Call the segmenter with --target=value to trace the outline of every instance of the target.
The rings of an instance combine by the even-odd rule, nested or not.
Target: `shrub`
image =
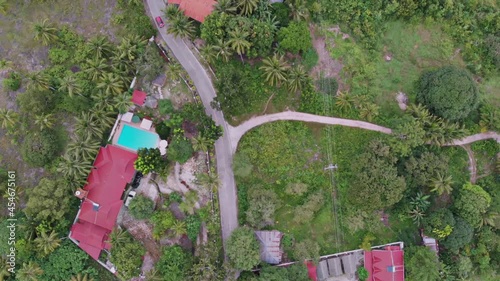
[[[367,270],[362,266],[357,269],[357,271],[358,277],[360,281],[364,281],[368,279],[369,274]]]
[[[130,236],[126,236],[128,237],[127,242],[120,245],[121,246],[116,246],[111,249],[111,262],[117,267],[118,271],[122,278],[128,280],[135,276],[139,275],[140,271],[140,267],[142,263],[142,258],[145,253],[144,247]]]
[[[289,20],[290,8],[284,3],[276,2],[272,4],[271,5],[271,10],[273,15],[276,16],[276,21],[280,23],[278,24],[282,27],[288,26],[290,19]]]
[[[304,53],[303,58],[303,63],[307,70],[309,70],[313,68],[318,63],[319,57],[315,49],[314,48],[310,48]]]
[[[280,47],[284,49],[293,53],[298,53],[301,51],[305,51],[312,47],[312,41],[309,29],[305,20],[300,22],[293,22],[287,27],[281,29],[278,33],[278,39]]]
[[[173,138],[171,143],[169,146],[167,154],[167,158],[171,161],[176,162],[178,162],[182,164],[188,161],[191,157],[194,152],[191,142],[187,139],[187,138],[178,136]]]
[[[173,226],[176,220],[176,219],[173,214],[169,211],[160,211],[154,213],[151,218],[151,222],[152,222],[154,226],[153,231],[153,237],[158,240],[164,235],[167,230]]]
[[[275,212],[279,205],[279,200],[276,194],[272,190],[268,190],[256,187],[250,189],[248,196],[249,202],[249,208],[246,213],[247,222],[252,226],[257,228],[261,228],[270,225],[274,225],[274,218]]]
[[[309,260],[315,260],[319,258],[320,256],[320,247],[316,241],[309,239],[307,239],[302,241],[295,244],[293,254],[296,260],[300,261]]]
[[[162,140],[166,140],[170,137],[171,133],[171,128],[164,123],[165,122],[161,122],[157,124],[156,123],[155,129],[158,134]]]
[[[51,163],[57,156],[62,150],[62,145],[59,139],[57,134],[52,130],[47,129],[40,132],[32,132],[27,135],[21,145],[21,154],[23,158],[26,162],[32,166],[38,167],[42,167],[47,165]]]
[[[12,72],[10,73],[9,73],[8,77],[3,80],[3,87],[8,91],[15,91],[19,89],[21,85],[21,76],[16,72]]]
[[[139,219],[146,219],[150,217],[153,213],[154,209],[154,202],[150,199],[146,197],[143,195],[137,195],[131,202],[129,206],[129,209],[130,213],[134,218]]]
[[[171,100],[167,99],[161,99],[158,104],[158,106],[159,112],[163,115],[167,115],[174,112],[174,108],[172,103]]]
[[[59,247],[40,264],[43,271],[42,277],[41,275],[39,280],[70,280],[72,276],[79,274],[77,273],[87,274],[91,277],[97,277],[97,273],[95,269],[89,267],[90,263],[90,259],[88,255],[82,251],[75,245],[68,240],[64,240],[60,247]]]
[[[159,261],[156,266],[165,281],[177,281],[186,280],[187,275],[188,271],[191,266],[192,262],[190,255],[183,250],[180,246],[177,245],[169,247],[165,247]]]
[[[479,92],[475,83],[470,74],[465,70],[452,66],[447,66],[434,71],[425,73],[419,80],[417,86],[417,100],[430,109],[432,113],[452,121],[462,120],[468,116],[478,106]]]
[[[195,244],[200,230],[201,225],[201,221],[198,215],[190,215],[185,220],[188,238]]]
[[[137,151],[138,157],[134,164],[135,169],[145,175],[149,173],[158,171],[164,166],[164,162],[161,156],[161,154],[158,148],[142,148]]]
[[[178,192],[173,192],[168,195],[168,205],[169,205],[173,202],[181,203],[183,201],[182,199],[182,195]]]
[[[241,270],[250,270],[260,263],[259,245],[255,237],[253,230],[247,227],[240,227],[233,231],[233,232],[226,242],[226,253],[231,262],[236,269]]]

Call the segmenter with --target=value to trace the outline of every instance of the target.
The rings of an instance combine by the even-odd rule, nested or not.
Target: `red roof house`
[[[206,16],[208,16],[213,11],[214,7],[213,7],[217,2],[213,0],[168,0],[168,4],[175,4],[179,5],[179,9],[183,11],[185,15],[199,22],[203,22]]]
[[[87,184],[82,188],[89,193],[83,200],[78,213],[76,223],[71,227],[70,238],[77,240],[80,247],[97,261],[102,249],[110,249],[110,245],[106,242],[115,225],[120,210],[123,204],[121,198],[127,183],[131,181],[135,172],[134,163],[137,158],[137,154],[112,145],[108,145],[105,147],[101,147],[97,156],[94,162],[92,170],[87,179]]]
[[[135,104],[140,106],[144,105],[144,104],[146,100],[147,94],[144,92],[138,90],[134,90],[133,93],[131,101]]]
[[[404,281],[404,259],[403,257],[404,253],[402,249],[398,246],[388,246],[381,250],[364,251],[364,266],[369,273],[368,281]]]

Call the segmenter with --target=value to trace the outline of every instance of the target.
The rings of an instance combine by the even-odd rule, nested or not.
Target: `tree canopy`
[[[164,162],[161,156],[160,150],[157,148],[142,148],[137,151],[138,157],[134,164],[135,169],[143,174],[147,174],[153,172],[158,172],[160,168],[164,166]]]
[[[177,136],[172,139],[167,152],[167,157],[170,161],[177,162],[178,162],[182,164],[188,161],[191,157],[194,152],[191,142],[184,137],[178,136]]]
[[[156,266],[162,275],[165,281],[177,281],[186,280],[186,274],[192,263],[190,255],[183,250],[180,246],[176,245],[176,246],[165,247],[159,260]]]
[[[466,183],[459,191],[458,195],[454,202],[454,208],[456,209],[456,213],[464,219],[471,225],[474,227],[479,227],[481,223],[482,215],[486,212],[489,207],[491,203],[491,196],[481,187],[470,183]]]
[[[21,143],[21,154],[24,160],[28,163],[33,166],[40,167],[44,166],[52,162],[57,156],[61,151],[62,147],[59,139],[57,133],[51,130],[45,130],[38,132],[32,132],[26,136],[25,140]]]
[[[38,221],[44,221],[55,222],[62,219],[69,209],[71,205],[72,194],[65,183],[61,181],[43,178],[35,188],[31,189],[28,195],[28,201],[24,210],[27,216],[31,217]]]
[[[139,219],[146,219],[150,217],[153,213],[154,209],[154,202],[150,199],[147,197],[143,195],[138,195],[130,202],[129,209],[130,213],[134,218]]]
[[[417,100],[430,109],[432,113],[451,121],[461,120],[467,117],[477,107],[479,99],[479,91],[474,81],[471,76],[466,70],[458,68],[454,66],[446,66],[434,71],[428,72],[423,75],[418,82],[417,91]]]
[[[438,259],[435,253],[425,246],[411,246],[406,248],[405,249],[405,266],[407,273],[407,280],[412,281],[432,281],[439,280],[440,278],[438,263]]]
[[[233,232],[226,242],[226,253],[231,262],[236,269],[243,270],[250,270],[259,264],[260,260],[259,245],[254,234],[253,230],[247,227],[241,227],[233,231]]]
[[[303,21],[298,22],[294,21],[288,26],[279,30],[278,37],[279,45],[285,50],[295,53],[303,52],[307,50],[312,47],[312,41],[309,29],[308,30],[307,22]]]

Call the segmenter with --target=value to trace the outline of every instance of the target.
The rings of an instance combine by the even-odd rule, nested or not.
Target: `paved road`
[[[489,139],[493,139],[500,143],[500,134],[496,132],[492,131],[481,133],[480,133],[469,136],[459,140],[454,140],[449,143],[443,145],[446,146],[451,146],[464,145],[472,143],[477,141]]]
[[[217,166],[217,170],[221,183],[219,190],[222,236],[223,240],[226,240],[234,229],[238,227],[237,212],[237,196],[232,164],[231,141],[229,137],[230,126],[225,122],[222,112],[213,110],[210,103],[216,95],[214,88],[209,77],[204,69],[185,43],[180,39],[166,33],[166,27],[159,29],[159,33],[179,62],[188,73],[197,89],[205,108],[207,114],[211,116],[215,122],[223,127],[225,134],[215,144]],[[162,0],[147,0],[147,4],[152,17],[161,16],[165,19],[162,11],[165,6]]]
[[[291,111],[287,111],[278,113],[265,115],[254,117],[248,120],[236,127],[231,128],[230,132],[231,142],[233,146],[231,147],[232,153],[235,153],[237,148],[238,142],[245,133],[253,128],[263,124],[280,120],[290,120],[335,125],[339,125],[376,131],[387,134],[391,134],[392,130],[391,129],[374,124],[358,120],[355,120],[315,115],[306,113]]]

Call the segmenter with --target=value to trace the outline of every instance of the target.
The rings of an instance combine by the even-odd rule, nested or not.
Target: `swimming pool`
[[[118,145],[128,148],[132,150],[136,151],[140,148],[158,148],[159,136],[155,133],[147,131],[131,126],[127,124],[123,124],[123,127],[117,142]]]

